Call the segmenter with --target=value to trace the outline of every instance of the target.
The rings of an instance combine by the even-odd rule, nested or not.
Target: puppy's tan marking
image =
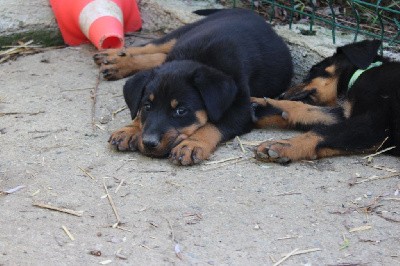
[[[126,48],[124,51],[129,55],[145,54],[164,53],[166,54],[170,52],[175,45],[177,40],[173,39],[165,43],[157,45],[153,44],[148,44],[142,47],[134,47]]]
[[[288,128],[289,126],[289,124],[287,120],[283,119],[284,118],[280,115],[273,115],[269,116],[266,116],[262,117],[254,123],[257,128],[279,127],[277,128]]]
[[[175,109],[178,105],[179,104],[177,100],[175,99],[171,100],[171,103],[170,104],[172,109]]]
[[[336,68],[334,65],[332,65],[325,68],[326,73],[327,72],[332,76],[335,74]]]
[[[206,124],[208,119],[207,120],[207,115],[205,111],[201,110],[202,111],[197,111],[195,114],[197,119],[197,123],[190,125],[186,127],[177,129],[177,130],[180,134],[180,138],[182,139],[186,139],[195,133],[198,129]]]
[[[336,105],[337,101],[337,93],[338,77],[335,75],[336,67],[333,65],[326,68],[325,71],[332,75],[329,77],[317,77],[312,80],[307,84],[305,86],[303,90],[309,90],[316,89],[316,93],[311,96],[315,104],[328,106],[332,106]]]
[[[208,120],[208,117],[206,111],[202,110],[198,111],[195,112],[196,119],[197,117],[198,122],[201,126],[205,125]]]
[[[346,100],[343,104],[342,106],[344,115],[344,116],[347,120],[350,116],[352,112],[352,107],[353,109],[352,103],[350,101]]]
[[[337,119],[330,114],[324,111],[323,107],[309,105],[301,102],[293,101],[281,100],[267,99],[266,102],[274,107],[279,109],[285,112],[284,118],[289,125],[293,126],[297,124],[306,125],[311,125],[319,123],[326,125],[337,123]]]

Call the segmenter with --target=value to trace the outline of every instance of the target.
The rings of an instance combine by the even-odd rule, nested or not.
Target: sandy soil
[[[209,162],[194,167],[175,167],[166,160],[148,158],[136,153],[120,153],[109,148],[107,140],[111,132],[129,122],[128,110],[119,111],[124,105],[122,94],[123,81],[100,81],[93,113],[93,90],[96,86],[98,70],[90,58],[93,52],[89,46],[66,48],[22,58],[0,66],[0,190],[5,191],[20,186],[25,187],[13,193],[0,195],[0,265],[30,264],[35,265],[51,264],[64,265],[93,264],[132,265],[137,264],[270,265],[295,251],[282,265],[400,265],[400,181],[398,177],[389,177],[393,171],[400,171],[399,158],[377,155],[370,164],[360,156],[332,158],[313,162],[302,162],[284,166],[258,163],[252,159],[254,143],[261,140],[288,137],[297,133],[274,130],[258,130],[241,137],[245,151],[241,150],[237,140],[221,145]],[[35,207],[37,203],[83,212],[81,216]],[[385,179],[365,180],[373,176],[389,178]],[[104,185],[114,203],[114,212]],[[69,231],[74,240],[67,235],[62,226]]]

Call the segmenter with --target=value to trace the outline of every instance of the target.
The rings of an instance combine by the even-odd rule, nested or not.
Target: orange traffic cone
[[[50,2],[64,40],[69,45],[77,45],[91,41],[98,49],[119,48],[124,46],[124,32],[133,32],[139,30],[142,25],[139,9],[135,0],[74,0],[70,1],[66,0],[50,0]]]

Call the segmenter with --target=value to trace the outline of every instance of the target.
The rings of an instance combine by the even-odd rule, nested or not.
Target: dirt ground
[[[259,163],[253,160],[254,144],[262,140],[289,137],[297,133],[274,130],[256,130],[240,138],[245,150],[243,152],[237,139],[220,146],[209,162],[194,167],[178,167],[163,159],[152,159],[136,153],[120,153],[109,148],[107,141],[110,133],[129,122],[128,110],[121,110],[124,106],[122,87],[124,80],[111,82],[101,80],[94,98],[94,90],[97,86],[98,70],[91,58],[93,51],[88,45],[76,48],[66,48],[20,58],[15,61],[0,65],[0,191],[0,265],[72,265],[95,264],[126,265],[192,264],[207,265],[271,265],[290,255],[281,265],[400,265],[400,179],[392,173],[400,170],[400,159],[383,155],[376,156],[370,164],[361,156],[339,157],[310,162],[293,163],[288,166]],[[33,206],[43,204],[75,211],[71,214]],[[13,193],[7,194],[7,190],[24,186]],[[372,177],[388,177],[379,180]]]

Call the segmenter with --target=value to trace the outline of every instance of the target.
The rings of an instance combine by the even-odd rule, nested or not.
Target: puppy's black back
[[[166,36],[166,39],[177,38],[177,43],[167,57],[167,61],[180,60],[193,60],[220,70],[233,78],[246,92],[250,91],[250,96],[263,97],[275,97],[287,89],[291,80],[293,69],[290,53],[286,45],[283,41],[262,18],[251,11],[239,9],[230,9],[217,12],[195,23],[186,26]]]

